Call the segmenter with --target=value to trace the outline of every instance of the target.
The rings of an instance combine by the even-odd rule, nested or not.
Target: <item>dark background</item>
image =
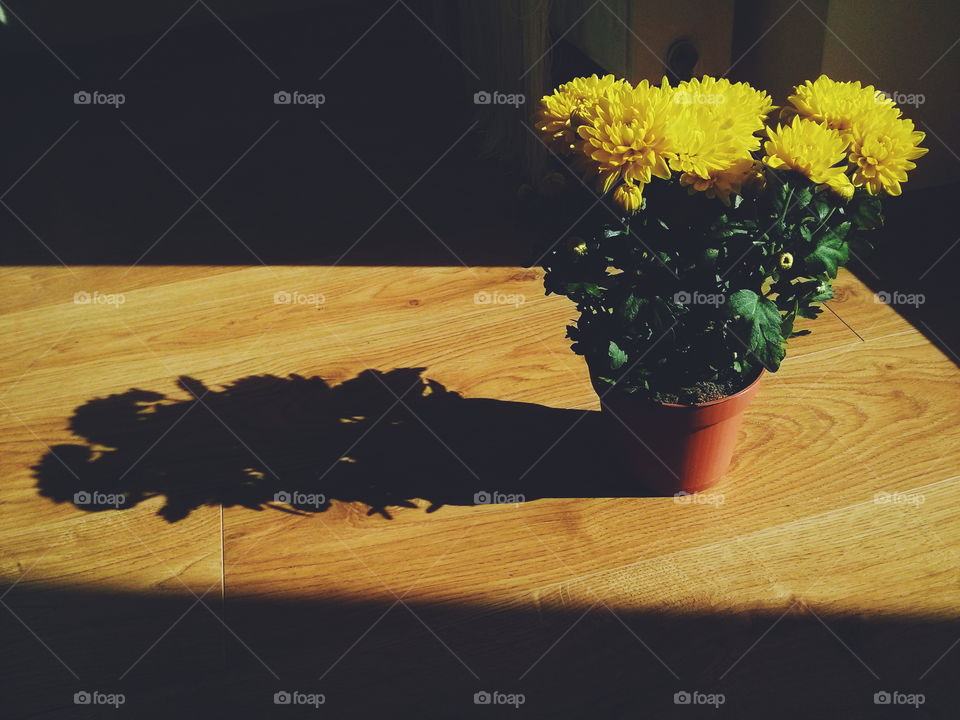
[[[0,263],[8,265],[89,264],[233,264],[526,265],[537,259],[530,224],[521,222],[523,185],[538,182],[524,156],[533,140],[520,128],[531,119],[536,97],[520,108],[475,106],[472,94],[479,89],[525,90],[534,76],[547,88],[576,74],[605,70],[567,41],[605,9],[598,7],[573,25],[548,29],[548,51],[521,81],[522,63],[506,71],[512,82],[493,70],[501,52],[495,35],[464,48],[463,16],[471,2],[290,0],[266,8],[254,3],[163,1],[144,5],[115,2],[79,4],[46,0],[7,6],[9,25],[0,29],[0,53],[7,69],[2,85],[4,160],[0,165]],[[907,184],[904,196],[887,201],[888,228],[878,233],[878,252],[851,268],[874,290],[924,294],[926,301],[918,310],[900,306],[930,338],[956,347],[957,325],[952,318],[960,236],[952,212],[958,185],[942,171],[934,179]],[[771,27],[760,22],[755,0],[734,2],[731,79],[757,80],[769,67],[764,45],[780,33],[807,33],[825,23],[814,12],[823,2],[798,7]],[[932,150],[920,163],[951,164],[956,154],[938,139],[956,132],[943,127],[925,143]],[[125,94],[121,108],[73,104],[78,90]],[[275,91],[322,93],[327,101],[319,107],[273,104]],[[667,55],[650,73],[663,73],[679,63],[679,73],[723,72],[696,58],[694,66]],[[934,92],[917,112],[934,118],[950,98]],[[683,40],[682,28],[651,31]],[[943,51],[931,42],[924,55],[935,57]],[[514,133],[498,134],[496,123],[510,125]],[[949,52],[935,73],[950,70]],[[797,67],[798,83],[810,68]]]

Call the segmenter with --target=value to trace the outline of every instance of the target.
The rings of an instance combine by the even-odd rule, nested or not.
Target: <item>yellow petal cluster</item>
[[[926,154],[929,150],[918,146],[925,136],[924,132],[916,131],[912,121],[901,118],[870,118],[860,125],[854,125],[850,132],[851,146],[849,156],[853,185],[865,187],[869,193],[875,195],[883,191],[891,195],[901,195],[901,184],[907,180],[907,171],[915,168],[916,164],[912,161]]]
[[[849,148],[847,158],[852,187],[864,187],[873,196],[883,191],[893,196],[901,194],[901,184],[907,180],[907,171],[917,167],[913,161],[927,153],[928,149],[919,146],[926,134],[916,130],[913,122],[901,117],[902,113],[891,98],[869,85],[863,86],[858,82],[837,82],[824,75],[795,88],[795,93],[788,98],[792,106],[790,111],[840,132],[848,140]],[[853,194],[844,184],[843,192]]]
[[[669,179],[671,174],[668,162],[674,155],[670,129],[674,108],[668,86],[651,86],[645,79],[633,87],[629,85],[614,89],[609,96],[600,98],[592,117],[577,128],[578,135],[583,141],[581,153],[593,163],[601,190],[606,193],[622,180],[638,186],[640,190],[654,177]]]
[[[626,181],[617,186],[613,196],[614,201],[628,213],[632,214],[638,211],[642,205],[642,187],[630,181]]]
[[[893,101],[871,85],[862,86],[860,82],[839,82],[831,79],[825,75],[821,75],[816,81],[808,81],[794,88],[794,93],[787,98],[792,107],[785,108],[785,114],[792,115],[797,114],[821,123],[832,129],[843,131],[850,129],[856,122],[866,114],[888,114],[893,117],[900,117],[901,113]]]
[[[759,147],[760,141],[756,134],[763,129],[765,119],[774,106],[767,92],[758,91],[746,83],[732,83],[725,78],[716,79],[705,75],[702,79],[693,79],[679,83],[673,92],[675,102],[690,109],[706,123],[717,126],[720,131],[728,135],[741,151],[756,151]]]
[[[771,168],[796,171],[816,183],[827,185],[842,195],[852,192],[852,186],[845,172],[845,165],[838,165],[846,160],[849,141],[840,132],[815,121],[795,116],[790,124],[767,129],[769,139],[764,145],[764,163]]]
[[[542,98],[536,121],[537,127],[548,143],[558,152],[567,154],[576,149],[579,138],[576,132],[577,126],[593,117],[600,99],[609,96],[614,89],[630,86],[625,80],[618,80],[611,74],[600,77],[594,74],[588,77],[576,78],[558,87],[553,93]]]
[[[859,186],[871,193],[899,194],[915,159],[928,152],[919,146],[924,137],[885,94],[858,82],[838,82],[824,76],[796,87],[781,115],[786,122],[774,128],[764,126],[774,106],[770,97],[746,84],[707,76],[670,85],[665,77],[659,85],[644,80],[634,85],[606,74],[572,79],[541,99],[535,127],[552,150],[571,158],[575,166],[628,214],[643,206],[644,187],[655,178],[670,180],[676,177],[680,185],[728,204],[748,189],[761,190],[764,183],[764,167],[795,171],[849,199]]]
[[[613,200],[627,212],[634,212],[642,205],[643,189],[654,177],[668,180],[677,172],[683,185],[729,204],[731,195],[740,193],[745,183],[757,174],[752,152],[758,150],[764,119],[773,106],[768,95],[742,83],[708,77],[687,81],[671,87],[665,77],[658,86],[644,80],[634,85],[610,76],[593,76],[574,79],[541,100],[536,126],[547,143],[555,150],[574,157],[577,166],[596,179],[601,192],[613,192]]]
[[[672,91],[673,100],[678,109],[670,132],[675,154],[670,163],[672,169],[680,173],[680,183],[729,204],[731,195],[740,194],[744,185],[757,175],[756,164],[750,152],[759,149],[760,139],[757,135],[763,128],[765,119],[773,106],[769,96],[743,83],[732,83],[724,78],[718,79],[706,77],[682,82]]]

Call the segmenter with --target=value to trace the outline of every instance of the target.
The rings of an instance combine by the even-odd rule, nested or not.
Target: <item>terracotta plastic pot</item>
[[[615,441],[615,451],[619,451],[626,471],[635,474],[643,486],[660,495],[700,492],[718,483],[727,472],[732,458],[744,412],[757,394],[761,374],[749,386],[734,394],[719,400],[693,405],[658,403],[594,383],[594,388],[600,397],[605,421]]]

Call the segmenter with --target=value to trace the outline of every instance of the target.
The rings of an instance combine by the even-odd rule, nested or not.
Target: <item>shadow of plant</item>
[[[201,505],[223,505],[301,513],[325,511],[332,500],[365,503],[370,511],[389,519],[391,507],[417,507],[414,499],[427,500],[429,513],[444,505],[469,505],[550,497],[625,496],[642,494],[637,484],[625,481],[605,452],[599,412],[556,409],[534,404],[485,399],[467,399],[422,375],[424,368],[405,368],[384,372],[368,370],[334,387],[318,377],[249,376],[213,390],[194,378],[179,377],[178,386],[188,397],[176,398],[142,388],[91,400],[76,409],[69,427],[84,443],[56,445],[33,467],[40,494],[59,502],[74,502],[81,510],[96,511],[129,508],[158,495],[167,499],[159,514],[173,523]]]

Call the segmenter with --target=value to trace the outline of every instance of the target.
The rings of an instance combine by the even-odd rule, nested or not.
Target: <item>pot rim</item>
[[[766,368],[761,368],[759,373],[755,379],[749,384],[737,392],[718,399],[699,403],[686,404],[684,403],[668,403],[651,400],[650,403],[654,405],[666,408],[684,408],[688,409],[705,408],[721,404],[742,396],[749,392],[758,384],[760,380],[767,372]],[[605,394],[600,396],[601,404],[604,403]]]

